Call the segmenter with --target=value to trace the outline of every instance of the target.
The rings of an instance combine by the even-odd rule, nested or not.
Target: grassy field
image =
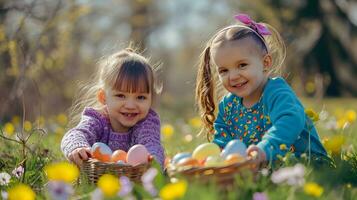
[[[129,193],[120,197],[107,197],[107,199],[127,199],[131,197],[142,199],[223,199],[253,199],[257,200],[270,199],[357,199],[357,125],[356,121],[357,99],[325,99],[318,103],[313,99],[302,99],[306,108],[311,108],[319,114],[320,119],[316,123],[321,139],[335,162],[335,167],[310,165],[307,159],[298,160],[288,156],[280,160],[279,167],[261,170],[253,176],[247,172],[242,176],[237,176],[234,183],[231,187],[223,187],[212,182],[204,184],[198,179],[194,181],[183,179],[172,179],[159,173],[152,182],[152,190],[148,189],[148,185],[135,185]],[[62,164],[60,168],[55,163],[65,160],[60,150],[60,142],[65,130],[67,119],[65,115],[61,114],[43,119],[39,119],[35,122],[27,122],[23,124],[16,115],[11,122],[2,122],[2,137],[0,141],[0,182],[1,198],[8,198],[19,199],[19,196],[13,197],[14,193],[22,193],[28,199],[33,199],[34,192],[37,199],[90,199],[92,195],[108,194],[112,191],[121,191],[126,187],[123,181],[119,187],[114,187],[110,178],[103,179],[104,185],[76,184],[71,184],[77,177],[77,172],[70,165]],[[198,145],[207,141],[205,135],[197,136],[201,125],[192,106],[181,104],[164,106],[159,111],[162,121],[162,137],[167,156],[171,157],[180,152],[192,152]],[[28,134],[37,128],[40,122],[47,134],[41,135],[39,131],[32,134]],[[21,166],[25,168],[25,173],[17,172],[18,178],[13,170]],[[284,174],[282,168],[286,171],[282,181],[277,181],[273,177]],[[15,136],[23,128],[23,135],[19,139]],[[297,169],[303,169],[303,174],[296,173]],[[19,182],[24,184],[19,187]],[[64,184],[52,184],[60,182]],[[51,174],[55,170],[55,175]]]

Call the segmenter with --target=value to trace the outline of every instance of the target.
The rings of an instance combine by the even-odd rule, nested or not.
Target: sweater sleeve
[[[287,152],[292,144],[296,141],[304,128],[305,122],[305,113],[303,107],[292,90],[288,85],[283,79],[280,78],[276,80],[271,80],[274,82],[268,86],[264,92],[264,96],[272,126],[257,145],[259,147],[265,151],[268,161],[275,160],[277,155],[284,156]]]
[[[90,147],[99,137],[103,131],[103,126],[101,122],[101,118],[100,114],[93,109],[87,108],[83,113],[80,121],[78,125],[67,132],[62,139],[61,144],[61,149],[64,155],[68,158],[68,154],[74,150],[81,147]]]
[[[165,161],[164,149],[161,143],[160,124],[160,120],[158,115],[155,111],[151,110],[150,110],[147,117],[134,126],[132,134],[133,134],[134,144],[140,144],[144,145],[152,156],[158,161],[162,168],[164,167],[164,159]]]
[[[213,143],[215,143],[222,148],[224,148],[227,143],[233,139],[231,135],[231,131],[230,127],[227,123],[227,119],[230,117],[229,114],[232,111],[228,110],[225,110],[226,104],[227,98],[226,96],[220,103],[219,106],[219,110],[217,116],[217,117],[214,123],[214,128],[215,132],[214,134]]]

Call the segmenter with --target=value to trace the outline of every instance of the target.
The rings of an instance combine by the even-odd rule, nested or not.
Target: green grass
[[[346,142],[340,154],[334,155],[337,167],[333,168],[321,166],[308,165],[306,160],[297,160],[289,157],[280,163],[280,167],[292,166],[298,162],[304,163],[306,167],[305,182],[314,182],[318,184],[323,188],[323,192],[319,199],[357,199],[357,127],[356,122],[344,130],[335,132],[330,131],[325,128],[325,123],[321,121],[317,125],[321,138],[328,137],[334,134],[343,134],[347,137]],[[45,194],[45,186],[48,181],[43,171],[43,167],[50,163],[65,160],[60,150],[60,142],[63,135],[54,133],[50,130],[47,135],[40,137],[34,134],[30,139],[28,143],[32,151],[27,154],[25,162],[20,144],[1,139],[0,152],[0,172],[6,172],[10,174],[14,168],[24,161],[27,169],[26,176],[21,180],[13,177],[8,186],[0,186],[0,190],[4,191],[10,188],[17,183],[20,182],[30,185],[37,194],[37,199],[44,199],[48,198]],[[310,196],[304,192],[303,187],[294,187],[283,184],[275,184],[270,180],[270,176],[264,176],[259,174],[253,178],[251,176],[237,177],[232,188],[225,188],[223,193],[221,187],[213,182],[206,184],[202,184],[198,178],[198,182],[188,181],[188,187],[184,199],[221,199],[225,194],[224,198],[231,199],[252,199],[254,192],[264,192],[271,199],[316,199],[317,197]],[[166,138],[163,142],[167,155],[171,157],[177,153],[186,151],[192,152],[195,147],[202,143],[207,141],[205,135],[196,136],[200,129],[189,124],[189,120],[196,115],[195,111],[191,105],[186,102],[182,103],[175,105],[167,105],[159,110],[163,125],[168,123],[174,127],[174,135],[170,138]],[[329,113],[331,118],[339,110],[345,111],[351,109],[357,111],[357,99],[325,99],[318,103],[313,99],[303,99],[302,101],[306,108],[312,108],[318,112],[325,110]],[[89,199],[89,194],[96,187],[92,185],[81,184],[76,186],[74,196]],[[159,190],[170,181],[170,177],[160,175],[160,180],[156,184],[157,189]],[[149,195],[144,193],[140,193],[144,190],[138,186],[135,195],[150,199]],[[47,124],[46,128],[53,126],[58,126],[58,124]],[[188,140],[191,136],[193,140]]]

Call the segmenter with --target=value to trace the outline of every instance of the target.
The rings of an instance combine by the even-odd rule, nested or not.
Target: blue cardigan
[[[326,157],[326,151],[321,143],[315,128],[312,122],[305,113],[303,106],[291,88],[282,77],[269,78],[264,88],[262,96],[260,100],[257,104],[262,104],[260,107],[265,117],[258,118],[264,126],[265,131],[261,129],[262,137],[253,142],[249,142],[245,141],[246,145],[255,144],[260,148],[265,151],[268,161],[275,160],[277,155],[284,156],[290,149],[298,158],[302,153],[311,154],[320,157]],[[238,123],[238,118],[236,109],[242,109],[243,104],[239,104],[240,97],[230,93],[222,99],[219,105],[219,109],[217,118],[214,124],[215,133],[213,142],[217,144],[222,148],[232,139],[242,139],[242,134],[237,134],[238,124],[233,129],[234,121]],[[219,134],[222,130],[229,134]],[[257,105],[252,106],[256,107]]]

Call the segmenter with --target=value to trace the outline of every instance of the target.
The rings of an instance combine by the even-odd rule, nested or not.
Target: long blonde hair
[[[216,67],[212,65],[211,56],[212,45],[219,36],[219,41],[233,41],[249,37],[253,39],[257,45],[259,45],[261,49],[272,56],[273,62],[268,74],[270,76],[282,75],[282,67],[286,54],[286,47],[280,34],[276,30],[276,29],[268,24],[263,24],[271,31],[271,35],[263,37],[251,28],[243,24],[239,23],[234,25],[228,26],[220,30],[209,40],[200,56],[200,60],[198,66],[196,86],[195,96],[200,116],[203,123],[203,128],[200,133],[206,132],[207,139],[210,141],[214,133],[214,129],[213,124],[216,118],[217,108],[218,103],[227,92],[223,87],[219,79]],[[228,30],[231,34],[227,34]]]
[[[154,100],[156,94],[160,93],[161,88],[157,80],[156,72],[158,68],[154,68],[149,62],[147,58],[144,57],[131,48],[127,48],[110,55],[102,58],[97,65],[97,69],[89,82],[82,84],[78,91],[74,102],[69,111],[69,119],[70,119],[68,127],[70,128],[74,126],[79,122],[82,112],[85,107],[90,107],[99,110],[104,107],[98,100],[97,95],[99,90],[108,88],[128,92],[143,92],[147,93],[151,92]]]

